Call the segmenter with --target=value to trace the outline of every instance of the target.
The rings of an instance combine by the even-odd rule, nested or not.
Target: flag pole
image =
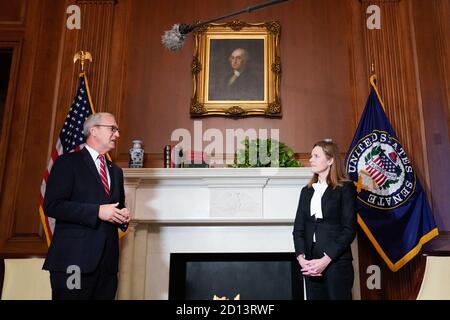
[[[370,77],[370,82],[372,82],[372,79],[375,84],[376,84],[376,80],[375,65],[374,61],[372,59],[371,66],[370,71],[371,71],[370,75],[369,79]]]
[[[384,103],[379,92],[377,85],[377,77],[375,71],[375,64],[373,60],[372,59],[371,68],[371,74],[369,80],[371,86],[372,86],[376,93],[383,109],[384,111],[385,113],[386,111],[385,105]]]

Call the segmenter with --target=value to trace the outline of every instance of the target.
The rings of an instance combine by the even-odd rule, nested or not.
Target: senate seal
[[[386,210],[395,208],[403,204],[414,192],[416,183],[416,177],[410,162],[403,148],[397,139],[385,131],[374,130],[358,141],[350,152],[347,158],[346,168],[351,180],[355,181],[357,187],[358,199],[369,206]]]

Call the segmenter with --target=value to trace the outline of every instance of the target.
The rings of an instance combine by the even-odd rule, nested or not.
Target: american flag
[[[396,164],[393,159],[397,159],[396,154],[392,153],[388,156],[392,157],[390,158],[383,152],[382,152],[367,163],[366,170],[377,185],[381,188],[385,183],[389,179],[393,179],[397,177],[395,170],[396,170]]]
[[[83,126],[85,121],[91,114],[95,114],[90,94],[86,75],[84,72],[80,74],[79,85],[78,89],[61,130],[55,147],[52,151],[50,159],[41,184],[40,197],[40,204],[39,211],[41,220],[47,240],[47,244],[50,245],[52,239],[55,223],[54,219],[45,215],[43,207],[45,193],[47,180],[55,160],[62,154],[78,151],[84,147],[85,141],[83,133]]]

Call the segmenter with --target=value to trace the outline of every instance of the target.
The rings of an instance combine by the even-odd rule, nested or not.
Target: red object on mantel
[[[205,152],[201,151],[197,151],[191,150],[189,153],[188,151],[186,155],[185,153],[185,159],[184,157],[185,162],[193,164],[199,164],[206,163],[206,156]]]

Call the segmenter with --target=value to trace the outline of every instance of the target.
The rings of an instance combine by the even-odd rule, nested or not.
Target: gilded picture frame
[[[281,73],[281,64],[279,50],[279,44],[281,28],[280,24],[275,21],[259,23],[247,23],[237,20],[228,23],[210,24],[204,25],[194,31],[195,49],[192,65],[193,93],[190,108],[190,115],[196,117],[217,115],[230,116],[256,116],[281,117],[280,81]]]

